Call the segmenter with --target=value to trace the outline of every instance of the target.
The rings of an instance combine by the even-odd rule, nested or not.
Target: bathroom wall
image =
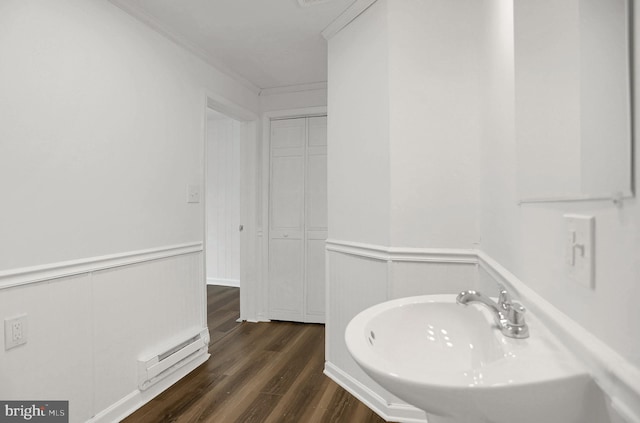
[[[328,200],[329,238],[376,244],[388,245],[390,240],[390,222],[389,97],[388,28],[386,15],[387,1],[378,1],[329,42],[328,65],[328,137],[330,141],[328,148]]]
[[[623,360],[638,369],[640,345],[633,333],[640,309],[632,304],[640,290],[640,233],[637,200],[626,200],[620,209],[610,202],[595,202],[518,205],[517,174],[522,158],[516,157],[513,3],[499,0],[450,2],[436,0],[395,2],[379,0],[329,40],[329,200],[330,237],[329,250],[327,349],[327,373],[384,416],[401,421],[418,421],[420,415],[367,379],[351,360],[342,339],[347,322],[364,307],[398,296],[450,292],[481,283],[487,290],[496,288],[465,254],[470,249],[483,252],[559,310],[608,345]],[[594,292],[567,282],[564,271],[565,213],[587,214],[596,216],[596,288]],[[348,163],[363,163],[351,169]],[[612,412],[611,421],[620,421]]]
[[[388,27],[390,122],[389,154],[391,182],[391,245],[401,247],[474,248],[478,241],[477,209],[478,179],[478,146],[479,134],[477,37],[479,29],[477,17],[481,12],[482,2],[465,0],[452,2],[446,1],[405,0],[397,2],[388,2]]]
[[[257,94],[224,75],[105,0],[8,0],[0,3],[0,191],[2,195],[0,211],[0,320],[27,312],[29,333],[27,344],[7,351],[0,347],[0,398],[5,399],[70,399],[71,421],[115,420],[125,411],[151,398],[137,389],[137,359],[175,342],[206,325],[202,249],[204,216],[202,204],[187,204],[187,185],[203,185],[203,163],[206,92],[213,93],[257,113],[259,106]]]
[[[482,242],[480,248],[500,263],[553,305],[605,343],[636,367],[640,367],[640,339],[634,335],[636,328],[634,322],[640,321],[640,309],[632,303],[640,294],[640,230],[638,218],[640,211],[637,199],[625,200],[621,208],[608,201],[569,203],[529,204],[517,205],[517,188],[515,183],[519,164],[526,156],[517,157],[514,133],[513,40],[513,11],[509,2],[487,1],[488,20],[486,38],[487,59],[485,66],[487,83],[483,97],[488,100],[483,107],[485,113],[482,145],[481,222]],[[565,225],[563,219],[565,212],[595,216],[596,240],[595,260],[596,278],[594,291],[567,280],[565,272]],[[640,33],[637,27],[633,35],[636,50]],[[634,121],[637,128],[640,116],[636,110]],[[639,12],[635,9],[635,21],[640,17]],[[635,187],[640,180],[636,171]],[[635,162],[639,159],[637,147]],[[634,98],[639,94],[636,86]],[[636,78],[639,70],[634,69]]]
[[[329,116],[329,208],[327,358],[326,373],[382,415],[394,421],[424,421],[424,412],[407,405],[371,381],[351,359],[344,342],[344,329],[353,316],[368,306],[393,298],[410,295],[457,292],[475,283],[476,265],[468,252],[478,244],[478,188],[477,184],[479,128],[477,69],[475,59],[478,4],[474,1],[396,1],[379,0],[329,40],[328,110]]]

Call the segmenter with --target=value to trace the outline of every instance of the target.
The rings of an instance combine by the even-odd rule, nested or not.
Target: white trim
[[[0,272],[0,290],[18,286],[30,284],[77,275],[123,266],[187,254],[203,252],[203,244],[199,242],[190,243],[156,248],[108,255],[94,257],[77,260],[54,263],[49,264],[8,270]]]
[[[265,96],[288,93],[300,92],[322,90],[327,90],[327,81],[323,82],[320,82],[301,84],[268,88],[262,89],[259,94],[259,96]]]
[[[160,21],[152,16],[140,7],[128,1],[122,0],[109,0],[109,2],[123,11],[149,27],[153,30],[176,44],[202,60],[223,74],[232,79],[255,94],[259,94],[260,88],[225,65],[206,50],[197,46],[188,40],[185,36],[170,29]]]
[[[370,388],[357,380],[330,362],[326,361],[325,364],[324,374],[346,390],[359,400],[369,407],[373,411],[385,420],[390,421],[406,423],[427,423],[425,412],[408,404],[400,403],[389,403]]]
[[[122,420],[146,404],[154,398],[177,382],[209,359],[210,355],[207,353],[190,362],[171,375],[144,391],[136,390],[127,395],[109,407],[103,410],[86,422],[90,423],[116,422]]]
[[[627,191],[625,192],[607,194],[585,194],[569,195],[550,197],[526,197],[518,200],[519,205],[525,204],[544,203],[567,202],[576,202],[599,201],[610,201],[616,204],[620,204],[623,200],[635,198],[633,191]]]
[[[211,277],[207,277],[207,285],[225,286],[230,287],[236,287],[240,288],[240,280],[238,279],[215,278]]]
[[[329,40],[372,5],[377,0],[357,0],[350,6],[332,22],[321,32],[322,36],[327,40]]]
[[[309,107],[271,111],[263,113],[263,134],[267,137],[263,140],[270,140],[270,121],[278,119],[288,119],[300,117],[304,117],[323,116],[327,115],[327,106],[312,106],[314,107]]]
[[[326,250],[336,252],[383,261],[400,262],[427,262],[444,263],[477,264],[478,262],[476,250],[468,249],[421,248],[389,247],[372,244],[351,242],[332,239],[326,240]]]

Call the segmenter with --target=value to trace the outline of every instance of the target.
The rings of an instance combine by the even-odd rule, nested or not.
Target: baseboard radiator
[[[138,360],[138,386],[141,391],[145,390],[195,359],[203,355],[208,353],[209,335],[207,328],[197,334],[172,347],[163,350],[161,353]]]

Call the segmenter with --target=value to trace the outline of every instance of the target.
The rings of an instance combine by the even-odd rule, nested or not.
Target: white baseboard
[[[240,287],[240,281],[239,279],[235,279],[215,278],[207,277],[207,285],[227,286],[228,287]]]
[[[372,390],[330,362],[326,361],[324,374],[346,390],[366,405],[373,411],[385,420],[402,423],[428,423],[425,412],[410,405],[402,403],[389,403]]]
[[[166,378],[144,391],[137,390],[132,392],[111,406],[97,414],[86,423],[98,423],[117,422],[122,420],[146,404],[158,395],[170,387],[209,359],[210,354],[205,354],[198,357]]]

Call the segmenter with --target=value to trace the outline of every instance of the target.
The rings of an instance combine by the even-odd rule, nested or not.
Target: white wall
[[[388,2],[389,52],[390,143],[391,203],[391,244],[406,247],[473,248],[478,242],[477,214],[478,130],[480,123],[478,109],[477,19],[482,3],[475,0],[445,1],[404,0],[399,2]]]
[[[496,261],[559,310],[608,345],[631,369],[640,367],[640,340],[634,334],[640,311],[633,303],[640,290],[640,234],[637,199],[628,200],[621,209],[608,202],[597,202],[518,205],[517,173],[522,165],[516,146],[517,127],[515,98],[513,4],[499,0],[450,2],[437,0],[396,2],[379,0],[329,40],[329,213],[330,223],[327,344],[327,373],[384,415],[404,422],[420,416],[368,380],[351,360],[342,339],[347,322],[364,307],[397,296],[453,291],[481,284],[487,289],[496,289],[480,269],[465,266],[465,250],[474,248]],[[591,291],[567,282],[564,271],[564,213],[582,213],[596,216],[596,291]],[[605,417],[616,421],[615,413]]]
[[[481,111],[482,116],[479,176],[480,184],[480,230],[483,235],[481,248],[491,255],[500,251],[499,261],[509,264],[510,271],[519,272],[521,268],[521,217],[517,203],[518,197],[514,107],[513,20],[513,7],[510,3],[497,0],[485,1],[486,8],[481,16],[484,20],[484,31],[480,52],[482,63]]]
[[[483,155],[482,206],[482,249],[515,274],[529,286],[560,310],[603,341],[636,367],[640,367],[640,339],[634,335],[636,328],[633,322],[640,321],[640,309],[632,303],[640,294],[640,231],[638,217],[640,213],[637,199],[625,201],[623,207],[618,208],[611,202],[556,203],[518,206],[515,182],[520,164],[527,160],[527,156],[516,157],[513,122],[512,51],[509,47],[510,6],[502,1],[489,2],[492,8],[489,17],[495,24],[487,24],[493,54],[488,63],[489,77],[494,83],[487,85],[484,97],[488,100],[484,108],[487,114],[482,146]],[[563,219],[564,213],[575,213],[596,216],[595,250],[596,287],[593,291],[570,282],[566,277],[564,267],[565,225]],[[640,116],[637,112],[634,118],[637,126]],[[638,39],[640,32],[636,29],[633,38]],[[640,180],[636,171],[636,187]],[[638,148],[634,162],[638,163]],[[640,17],[636,9],[634,19]]]
[[[249,110],[258,112],[258,96],[105,1],[97,0],[7,0],[0,4],[0,190],[2,194],[0,260],[0,319],[27,312],[30,337],[26,345],[7,351],[0,349],[0,397],[7,399],[70,399],[71,421],[85,421],[124,399],[117,407],[131,407],[150,398],[136,391],[136,358],[206,325],[202,249],[204,216],[202,204],[186,204],[187,185],[203,185],[205,92],[214,93]]]
[[[329,238],[386,245],[390,239],[390,199],[389,94],[388,30],[386,14],[387,1],[378,1],[329,42],[328,86],[328,170]]]
[[[241,123],[232,119],[219,115],[208,120],[207,131],[207,179],[206,183],[207,225],[207,242],[206,265],[208,283],[230,286],[240,286],[240,233],[238,229],[241,223],[240,218],[240,140]]]
[[[479,128],[477,69],[475,55],[478,27],[476,2],[379,0],[329,40],[328,124],[329,142],[329,221],[328,268],[327,373],[383,416],[394,421],[424,421],[424,412],[407,405],[371,381],[351,359],[344,341],[344,329],[353,316],[368,306],[390,299],[410,295],[458,292],[475,284],[475,266],[465,253],[478,243],[478,189],[477,185]]]
[[[310,86],[308,90],[303,87],[299,87],[299,91],[286,92],[288,91],[281,92],[277,90],[262,91],[259,98],[260,102],[260,111],[265,112],[295,109],[309,107],[327,106],[327,91],[326,87],[320,87]]]
[[[4,1],[0,21],[3,33],[0,43],[3,59],[0,65],[0,114],[3,120],[0,130],[3,152],[0,159],[0,190],[3,194],[2,220],[11,224],[5,226],[0,247],[0,270],[197,240],[202,238],[202,207],[184,202],[187,184],[202,182],[202,146],[204,89],[210,89],[255,111],[257,100],[249,91],[106,2],[69,0],[58,3],[34,1]]]

